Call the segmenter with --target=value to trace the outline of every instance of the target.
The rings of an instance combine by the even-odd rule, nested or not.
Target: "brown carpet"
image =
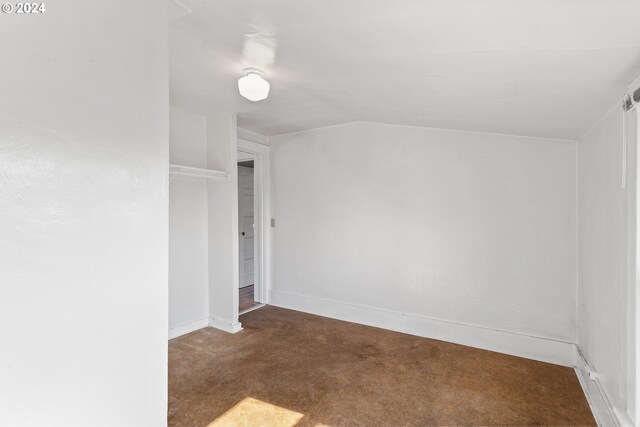
[[[545,425],[596,425],[573,369],[473,348],[340,321],[269,306],[250,312],[240,318],[245,330],[233,335],[209,327],[172,340],[169,345],[169,405],[168,422],[169,426],[246,425],[310,426],[327,425],[333,426],[360,425],[372,426]]]

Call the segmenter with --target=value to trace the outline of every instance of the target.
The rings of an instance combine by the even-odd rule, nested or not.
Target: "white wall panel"
[[[202,327],[209,315],[208,241],[208,215],[207,182],[204,178],[182,177],[175,177],[170,185],[169,226],[169,322],[170,338],[177,336],[178,332],[185,333]],[[206,167],[207,143],[207,130],[205,117],[172,107],[170,113],[170,163],[186,166]]]
[[[48,1],[43,15],[2,14],[0,26],[0,94],[0,328],[3,344],[0,353],[0,426],[159,426],[166,424],[167,396],[168,124],[169,111],[168,88],[167,3],[145,0],[133,2]]]
[[[579,327],[578,342],[588,364],[600,375],[599,381],[611,405],[624,411],[627,405],[627,318],[626,243],[627,211],[626,205],[627,189],[622,188],[623,155],[622,108],[617,104],[585,135],[578,142],[578,195],[579,205],[578,214],[579,236],[579,290],[578,299]]]
[[[368,123],[355,123],[270,138],[274,164],[274,270],[273,291],[305,296],[571,343],[576,340],[576,141],[543,139]]]

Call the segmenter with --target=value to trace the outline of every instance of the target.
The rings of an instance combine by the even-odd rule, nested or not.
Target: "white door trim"
[[[623,181],[626,185],[627,219],[626,227],[627,245],[626,249],[627,255],[626,263],[627,273],[627,350],[626,354],[627,390],[626,415],[632,424],[638,425],[638,413],[640,406],[640,394],[637,389],[640,382],[640,366],[638,362],[640,357],[640,329],[638,325],[640,309],[640,294],[637,289],[640,282],[640,251],[638,235],[640,228],[640,178],[638,167],[640,163],[640,106],[637,105],[632,109],[623,113],[625,161],[624,170],[626,174]],[[640,77],[634,84],[640,87]]]
[[[271,260],[270,205],[270,147],[265,145],[238,138],[237,143],[238,151],[255,155],[254,164],[254,196],[256,203],[254,215],[255,226],[254,235],[257,241],[255,249],[254,267],[256,283],[254,289],[256,302],[267,304],[269,297],[268,291],[271,287],[271,271],[270,264]]]

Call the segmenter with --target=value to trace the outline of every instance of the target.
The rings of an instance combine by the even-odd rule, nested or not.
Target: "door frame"
[[[626,357],[626,388],[627,394],[626,415],[634,425],[638,425],[638,419],[640,408],[640,393],[638,389],[640,382],[640,103],[632,101],[631,109],[624,108],[622,114],[622,188],[625,192],[626,202],[626,222],[625,233],[627,241],[626,246],[627,316]],[[628,95],[634,100],[634,93],[640,89],[640,76],[628,88]],[[628,99],[624,99],[625,107]]]
[[[640,366],[639,362],[640,354],[640,329],[638,324],[640,309],[640,294],[638,286],[640,282],[640,249],[639,245],[640,217],[640,175],[637,170],[640,163],[640,152],[639,148],[640,138],[640,111],[636,104],[632,109],[623,112],[623,188],[626,192],[627,216],[626,230],[627,244],[626,250],[627,300],[627,335],[626,339],[627,349],[627,402],[626,415],[637,425],[638,411],[640,404],[640,393],[638,393],[637,386],[640,382]]]
[[[255,275],[254,296],[255,301],[262,304],[269,304],[269,291],[271,287],[271,263],[270,203],[270,151],[269,146],[237,137],[237,151],[254,155],[254,240],[254,269]],[[236,239],[240,238],[238,232]]]

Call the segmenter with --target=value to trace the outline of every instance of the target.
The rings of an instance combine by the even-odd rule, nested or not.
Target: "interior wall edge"
[[[623,110],[620,102],[613,106],[578,142],[578,224],[579,228],[578,245],[578,345],[585,362],[579,362],[589,366],[591,373],[597,371],[598,379],[597,386],[602,388],[601,394],[606,396],[615,410],[626,412],[629,396],[627,385],[630,379],[627,365],[628,349],[628,330],[629,325],[627,308],[628,294],[626,275],[628,211],[626,206],[628,194],[621,184],[624,169]]]
[[[209,326],[209,317],[204,317],[206,318],[199,319],[170,329],[168,337],[170,340],[178,337],[195,331]]]
[[[574,312],[575,318],[575,334],[576,346],[579,346],[580,334],[580,303],[581,299],[580,290],[580,222],[580,177],[579,173],[580,157],[579,158],[580,145],[578,140],[576,140],[575,147],[575,226],[575,267],[575,299],[576,303]]]
[[[571,367],[575,365],[575,344],[573,343],[533,336],[520,333],[502,331],[410,314],[330,300],[283,291],[270,289],[269,293],[271,305],[350,322],[376,327],[426,338],[435,339],[549,363]]]
[[[593,413],[595,419],[598,425],[604,427],[633,427],[633,424],[624,411],[614,407],[599,379],[598,374],[586,359],[579,345],[575,345],[575,371],[581,386]]]
[[[576,140],[579,146],[581,140],[582,140],[596,130],[602,123],[616,108],[620,108],[622,111],[622,101],[623,97],[621,95],[620,101],[613,104],[608,108],[606,110],[598,119],[594,124],[578,137]]]

